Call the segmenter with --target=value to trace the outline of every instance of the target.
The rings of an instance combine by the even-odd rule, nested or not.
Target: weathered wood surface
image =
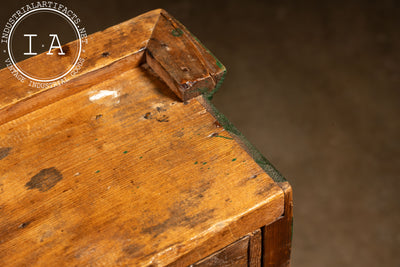
[[[183,103],[172,91],[187,99],[153,75],[149,69],[142,66],[147,48],[143,49],[161,14],[164,19],[169,16],[163,11],[157,10],[107,30],[108,35],[103,38],[101,32],[88,37],[95,43],[92,64],[85,64],[80,76],[58,87],[40,91],[33,91],[11,78],[8,70],[1,69],[0,152],[0,261],[2,266],[132,265],[136,266],[163,265],[185,266],[195,262],[226,246],[250,232],[274,221],[283,213],[284,195],[282,190],[259,166],[204,107],[203,95]],[[202,59],[197,66],[189,68],[188,73],[207,68],[214,82],[206,85],[208,91],[213,90],[225,69],[205,50],[192,48],[200,46],[184,27],[182,38],[189,38],[184,46]],[[182,84],[182,76],[175,68],[186,63],[166,67],[175,85]],[[110,43],[109,38],[115,33],[127,42],[122,48],[119,42]],[[163,51],[157,65],[162,66],[169,57]],[[187,87],[191,98],[203,92]],[[162,79],[165,73],[153,69]],[[156,60],[158,51],[151,51]],[[200,76],[194,75],[192,81],[197,81]],[[7,99],[2,97],[11,92]]]
[[[249,236],[245,236],[232,244],[198,262],[189,267],[233,267],[231,266],[240,267],[248,267],[249,265],[248,253],[249,247],[249,242],[250,238]]]
[[[261,229],[257,229],[257,230],[243,237],[237,241],[218,251],[194,264],[190,265],[192,267],[202,267],[209,266],[211,267],[232,266],[257,267],[261,267],[262,251],[262,238]]]
[[[285,195],[285,202],[284,215],[279,219],[275,222],[269,225],[265,226],[264,231],[263,245],[264,244],[263,266],[273,267],[277,267],[290,266],[290,259],[292,238],[293,216],[293,194],[291,186],[288,182],[284,182],[279,184],[284,191]]]
[[[174,91],[180,99],[187,100],[200,94],[209,92],[216,87],[226,71],[225,67],[207,50],[203,46],[195,37],[188,32],[184,26],[170,16],[164,11],[162,11],[158,21],[148,44],[146,51],[146,60],[150,67],[166,82],[170,89]]]
[[[262,253],[262,234],[261,229],[257,229],[257,230],[250,234],[249,253],[249,267],[261,267]]]
[[[143,56],[145,48],[160,14],[160,10],[154,10],[125,22],[102,31],[88,36],[88,48],[83,55],[85,59],[83,67],[75,76],[66,76],[70,80],[79,80],[83,83],[81,78],[92,72],[105,68],[109,68],[110,64],[116,63],[122,60],[126,64],[121,64],[122,68],[118,71],[124,71],[128,69],[139,65],[143,60]],[[60,86],[56,87],[56,90],[40,89],[28,86],[28,82],[21,83],[12,75],[8,69],[1,69],[0,74],[0,123],[9,121],[41,107],[73,94],[80,90],[81,86],[76,87],[76,83],[66,83]],[[70,60],[71,55],[67,53],[65,57],[61,57],[51,63],[41,64],[47,56],[44,53],[39,55],[18,63],[25,68],[35,68],[44,71],[61,66]],[[105,78],[96,73],[96,79],[100,82]],[[63,46],[66,47],[74,46],[77,40]],[[106,73],[113,73],[107,70]]]

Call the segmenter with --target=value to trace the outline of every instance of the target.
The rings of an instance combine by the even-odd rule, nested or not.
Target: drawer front
[[[245,236],[224,248],[203,259],[196,263],[191,265],[191,267],[215,267],[219,266],[224,267],[232,266],[243,267],[251,266],[252,267],[256,267],[261,266],[261,233],[260,229],[259,229]]]

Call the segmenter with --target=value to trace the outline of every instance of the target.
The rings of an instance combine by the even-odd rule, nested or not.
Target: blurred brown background
[[[214,103],[283,174],[293,184],[295,196],[295,212],[292,266],[400,266],[400,201],[398,193],[400,188],[400,75],[400,1],[272,1],[158,1],[154,0],[98,1],[64,1],[60,1],[78,14],[90,34],[156,8],[164,8],[184,24],[228,67],[228,73],[225,82],[214,98]],[[2,3],[0,22],[2,27],[14,11],[31,1],[8,1]]]

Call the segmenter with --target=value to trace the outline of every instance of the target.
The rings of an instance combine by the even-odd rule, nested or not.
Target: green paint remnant
[[[172,35],[176,37],[178,37],[182,36],[183,32],[180,28],[175,28],[177,29],[173,29],[171,32]]]
[[[194,164],[198,164],[198,161],[197,161],[195,162],[194,163]]]
[[[221,62],[217,59],[215,57],[216,61],[216,65],[220,68],[222,69],[224,67]]]
[[[207,164],[207,162],[202,162],[203,165]]]
[[[210,169],[210,167],[207,168]]]
[[[221,87],[227,73],[226,69],[223,73],[222,77],[220,79],[213,90],[210,92],[206,92],[202,94],[209,100],[212,100],[213,96],[219,89]]]
[[[276,182],[285,182],[286,180],[267,159],[253,146],[235,126],[221,113],[216,109],[214,105],[210,102],[210,98],[203,97],[204,99],[208,107],[207,107],[223,128],[230,133],[231,136],[237,136],[236,140],[239,140],[240,144],[246,151],[265,172]]]
[[[91,160],[91,158],[87,159],[90,160]]]
[[[99,173],[101,171],[99,170],[98,170],[94,173]]]
[[[127,151],[122,152],[125,154],[129,152]]]
[[[139,159],[142,159],[144,157],[140,156]]]
[[[233,157],[232,161],[236,161],[238,159],[234,158]]]
[[[99,139],[97,138],[94,140],[97,141]]]
[[[139,186],[136,187],[137,189],[141,187]]]
[[[233,138],[225,136],[220,135],[216,135],[212,137],[218,137],[230,140],[233,140]]]

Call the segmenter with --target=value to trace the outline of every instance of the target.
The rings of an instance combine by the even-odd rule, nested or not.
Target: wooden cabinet
[[[212,104],[209,100],[222,83],[226,71],[224,66],[181,24],[163,10],[154,10],[126,22],[89,36],[84,65],[77,75],[69,77],[65,83],[51,88],[33,88],[21,83],[6,69],[0,70],[0,266],[262,266],[285,266],[289,263],[292,214],[292,196],[290,186],[272,166]],[[42,53],[21,63],[27,66],[41,62]],[[36,68],[52,68],[38,64]]]

